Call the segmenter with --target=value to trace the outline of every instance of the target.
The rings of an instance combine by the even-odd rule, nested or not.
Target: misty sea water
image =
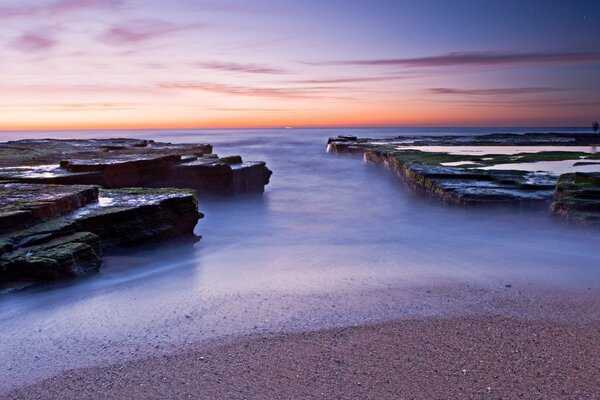
[[[309,329],[399,317],[405,313],[430,315],[452,311],[444,308],[402,307],[398,301],[405,288],[451,284],[493,288],[504,287],[571,290],[597,290],[600,286],[600,235],[596,232],[575,228],[553,218],[546,210],[495,209],[491,210],[462,209],[442,205],[413,193],[385,169],[368,165],[354,157],[325,153],[327,137],[343,134],[382,138],[403,135],[481,134],[496,132],[564,131],[569,132],[590,131],[582,128],[343,128],[337,129],[260,129],[129,131],[0,132],[0,141],[30,138],[69,138],[124,137],[153,139],[159,141],[211,143],[219,156],[239,154],[246,160],[264,160],[274,173],[264,195],[226,199],[200,199],[200,210],[205,214],[195,231],[204,238],[195,244],[172,242],[108,254],[101,275],[73,283],[40,287],[0,297],[0,390],[74,367],[108,363],[195,341],[246,333]]]

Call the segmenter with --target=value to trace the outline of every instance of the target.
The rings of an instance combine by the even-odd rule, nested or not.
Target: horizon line
[[[587,128],[591,129],[591,125],[504,125],[500,126],[480,125],[313,125],[304,125],[302,126],[246,126],[216,127],[184,127],[128,128],[100,128],[51,128],[47,129],[39,128],[0,128],[0,132],[49,132],[72,131],[158,131],[181,130],[237,130],[242,129],[247,130],[270,129],[287,129],[291,130],[298,129],[366,129],[370,128],[391,129],[397,128],[408,129],[443,129],[447,128],[458,129],[475,129],[479,128],[494,129],[533,128],[563,129],[566,128],[574,128],[578,129]]]

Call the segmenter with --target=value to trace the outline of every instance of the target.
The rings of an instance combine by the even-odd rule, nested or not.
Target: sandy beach
[[[600,375],[600,324],[597,295],[589,293],[565,297],[558,294],[553,301],[551,293],[544,293],[546,301],[521,294],[498,296],[493,311],[461,316],[405,319],[317,331],[256,335],[192,345],[180,352],[102,367],[74,370],[4,395],[2,399],[318,399],[590,399],[600,398],[598,383]]]

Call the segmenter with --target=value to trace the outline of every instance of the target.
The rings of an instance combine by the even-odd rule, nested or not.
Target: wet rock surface
[[[556,214],[564,217],[570,221],[587,226],[600,227],[600,173],[574,173],[561,175],[558,181],[552,205],[552,211]]]
[[[98,196],[98,188],[86,186],[50,186],[12,183],[0,185],[0,234],[31,226],[37,223],[68,213],[97,200]]]
[[[111,248],[152,242],[183,236],[194,237],[193,230],[199,218],[197,195],[229,195],[241,193],[262,193],[272,173],[263,162],[244,162],[240,156],[219,157],[212,153],[212,145],[162,143],[149,140],[118,139],[64,140],[24,140],[0,143],[0,289],[19,287],[35,282],[82,276],[97,272],[102,262],[102,251]]]
[[[61,212],[44,213],[45,218],[38,219],[27,227],[13,225],[13,229],[6,229],[0,236],[0,285],[5,288],[24,286],[36,282],[89,275],[98,271],[102,261],[102,249],[159,241],[181,236],[192,236],[195,225],[202,216],[198,211],[197,195],[193,189],[147,189],[139,188],[117,189],[99,189],[94,186],[36,185],[28,184],[0,184],[0,192],[10,190],[14,197],[22,199],[13,203],[13,208],[28,210],[48,209]],[[78,195],[77,200],[68,202],[69,208],[61,207],[65,193],[73,196]],[[42,192],[46,194],[36,204],[35,195]],[[79,201],[82,195],[85,201]]]
[[[327,150],[334,153],[361,154],[367,162],[385,165],[394,171],[412,188],[445,202],[463,205],[510,204],[550,204],[554,198],[553,211],[566,215],[571,219],[590,222],[594,220],[600,212],[600,198],[595,185],[573,184],[582,180],[582,175],[591,178],[600,174],[566,174],[561,176],[550,169],[544,170],[549,164],[567,162],[574,167],[589,166],[595,167],[600,156],[594,149],[600,144],[599,135],[581,134],[551,134],[533,133],[524,135],[510,134],[497,134],[477,136],[407,137],[403,136],[389,139],[374,139],[343,136],[329,139]],[[521,166],[530,165],[530,169]]]

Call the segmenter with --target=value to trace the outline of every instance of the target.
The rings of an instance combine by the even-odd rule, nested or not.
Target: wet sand
[[[498,399],[600,399],[600,325],[597,296],[593,294],[586,301],[574,302],[568,300],[527,305],[518,298],[499,300],[497,311],[506,311],[503,316],[494,312],[445,318],[419,318],[301,333],[254,335],[201,345],[191,345],[186,351],[103,367],[74,370],[5,395],[2,399],[312,399],[449,399],[453,398]],[[530,313],[521,317],[507,316],[519,310]],[[560,316],[568,313],[570,317],[561,321]]]

